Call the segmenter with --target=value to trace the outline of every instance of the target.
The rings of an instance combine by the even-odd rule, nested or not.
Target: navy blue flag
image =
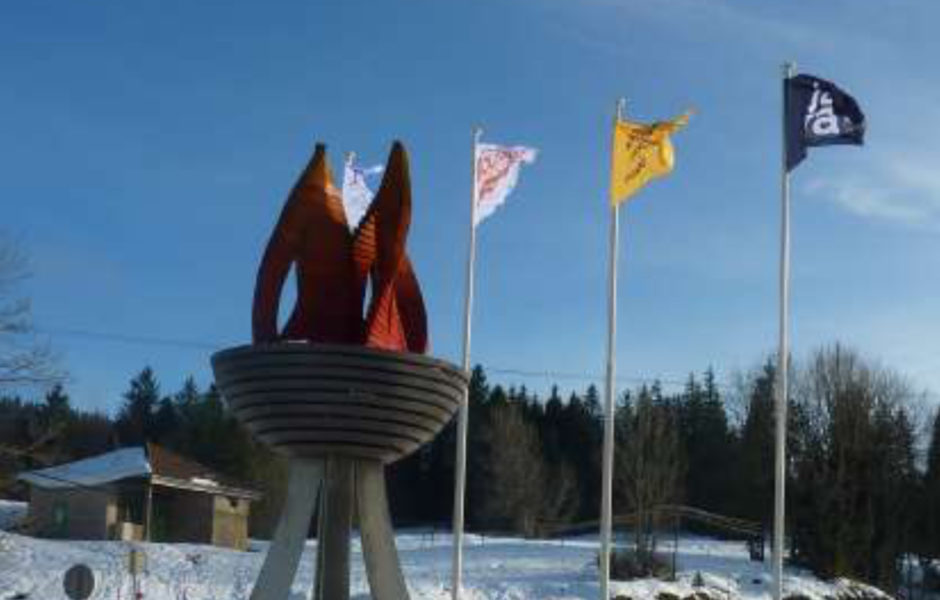
[[[854,98],[830,82],[813,76],[802,74],[784,80],[786,115],[786,135],[787,171],[793,170],[807,155],[806,147],[845,144],[862,145],[866,126],[865,118]]]

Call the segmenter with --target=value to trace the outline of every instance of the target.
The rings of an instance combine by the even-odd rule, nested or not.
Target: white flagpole
[[[789,173],[787,162],[787,105],[786,80],[793,76],[796,66],[792,63],[784,63],[783,68],[782,153],[780,267],[780,285],[779,341],[775,392],[776,422],[775,484],[773,551],[773,596],[775,600],[783,600],[783,565],[785,521],[786,445],[789,347],[788,332],[789,305],[790,227]]]
[[[609,600],[609,576],[612,516],[612,483],[613,475],[615,408],[615,388],[614,384],[615,376],[617,274],[619,226],[619,202],[611,207],[608,314],[608,327],[605,396],[605,410],[602,469],[601,530],[601,547],[599,560],[600,572],[600,600]],[[614,154],[613,144],[616,137],[616,125],[622,118],[625,99],[620,99],[617,104],[611,140],[611,172],[613,172]]]
[[[462,582],[462,549],[464,524],[467,450],[469,395],[469,386],[459,409],[456,466],[456,477],[454,498],[453,531],[452,587],[452,600],[459,600]],[[477,147],[483,130],[474,127],[472,138],[472,146],[470,232],[468,257],[466,275],[466,289],[463,340],[463,369],[470,376],[471,322],[474,286],[474,274],[476,247],[477,163]]]

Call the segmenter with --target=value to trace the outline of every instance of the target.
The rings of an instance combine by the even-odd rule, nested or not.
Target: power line
[[[520,369],[485,366],[486,371],[499,374],[557,380],[600,381],[603,375],[596,373],[580,373],[557,371],[539,371]],[[653,377],[617,376],[617,382],[639,385],[650,385],[656,383],[674,386],[684,386],[688,384],[688,380],[666,379]],[[716,383],[716,387],[727,388],[728,386]]]
[[[37,328],[38,332],[50,335],[56,335],[96,341],[148,346],[160,346],[198,350],[213,351],[222,349],[226,345],[197,340],[102,332],[85,329],[63,328]],[[544,370],[535,370],[495,366],[484,364],[485,370],[494,374],[509,375],[520,377],[544,379],[551,381],[571,380],[589,382],[599,381],[603,378],[599,373]],[[617,382],[634,385],[650,385],[657,383],[664,385],[682,387],[688,384],[688,379],[627,376],[617,376]],[[730,389],[730,386],[716,382],[715,386],[721,389]]]
[[[223,344],[197,340],[144,335],[135,335],[103,332],[85,329],[67,328],[35,328],[36,332],[48,335],[57,335],[95,341],[147,346],[160,346],[193,350],[216,351],[237,343]],[[572,372],[549,370],[536,370],[494,366],[490,364],[483,364],[486,371],[491,373],[551,381],[571,381],[594,382],[602,380],[602,374],[587,372]],[[689,379],[628,376],[616,376],[618,383],[641,386],[657,383],[668,386],[683,387],[689,383]],[[735,387],[729,384],[715,382],[714,386],[720,390],[734,391]],[[928,397],[940,400],[940,394],[931,390],[924,390]],[[697,382],[701,383],[700,377]]]

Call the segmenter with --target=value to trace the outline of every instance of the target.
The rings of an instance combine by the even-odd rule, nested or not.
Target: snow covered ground
[[[597,598],[596,541],[588,537],[546,541],[470,536],[466,539],[466,600],[582,599]],[[120,542],[73,542],[44,540],[0,532],[0,599],[58,600],[66,598],[62,590],[62,575],[72,565],[83,562],[93,569],[98,584],[93,599],[131,600],[133,583],[125,567],[131,544]],[[147,568],[139,583],[145,600],[247,600],[267,543],[257,542],[250,553],[189,544],[137,544],[147,555]],[[691,583],[699,571],[712,598],[770,599],[769,580],[763,565],[749,561],[744,544],[685,535],[679,540],[679,582],[669,583],[654,581],[612,582],[612,591],[635,599],[654,598],[663,591],[685,598],[698,590]],[[449,598],[451,536],[410,530],[396,537],[405,573],[414,599],[444,600]],[[846,589],[847,583],[824,583],[805,573],[790,571],[786,582],[787,592],[813,600],[833,597]],[[316,543],[309,542],[294,586],[291,600],[307,600],[312,585]],[[361,600],[369,598],[359,545],[357,540],[352,545],[352,597]],[[0,505],[0,524],[6,514],[22,512],[22,506],[6,503]]]
[[[0,500],[0,530],[9,530],[26,517],[27,510],[27,503],[5,500]]]

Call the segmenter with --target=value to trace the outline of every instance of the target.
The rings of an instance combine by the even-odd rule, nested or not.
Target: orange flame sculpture
[[[428,344],[425,309],[419,285],[404,247],[411,219],[411,189],[407,154],[403,145],[396,140],[392,147],[380,188],[358,227],[351,233],[347,223],[340,192],[333,183],[323,144],[318,144],[312,158],[289,195],[267,247],[258,272],[253,305],[253,343],[260,344],[288,340],[358,345],[402,352],[426,353]],[[284,328],[279,333],[277,323],[282,287],[293,264],[296,272],[298,296],[294,309]],[[371,298],[364,316],[362,304],[371,278]]]

